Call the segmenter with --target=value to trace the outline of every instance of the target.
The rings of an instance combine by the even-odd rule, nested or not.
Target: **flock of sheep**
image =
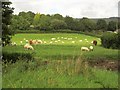
[[[33,39],[27,40],[24,38],[24,41],[27,43],[24,45],[24,49],[29,50],[34,50],[33,46],[31,45],[43,44],[44,43],[45,45],[46,41],[38,40],[31,40]],[[90,43],[92,43],[92,45],[88,47],[83,46],[82,48],[81,46],[81,51],[93,51],[94,47],[92,47],[97,45],[97,41],[95,40],[94,40]],[[56,38],[51,38],[50,44],[54,42],[53,41],[56,43],[61,41],[61,43],[65,43],[65,42],[60,40],[60,37]],[[76,42],[71,39],[73,38],[67,38],[61,37],[62,39],[67,40],[72,40],[71,43],[75,43]],[[14,42],[12,43],[10,44],[14,46],[18,45]],[[23,46],[23,41],[21,41],[20,42]],[[84,40],[79,40],[79,42],[82,42]],[[86,42],[90,42],[86,39],[85,40]],[[77,38],[76,36],[75,38]],[[59,40],[56,40],[57,39]]]

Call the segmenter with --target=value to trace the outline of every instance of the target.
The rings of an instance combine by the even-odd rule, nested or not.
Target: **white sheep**
[[[52,42],[51,40],[50,45]]]
[[[26,45],[25,43],[24,48],[28,50],[31,49],[29,50],[34,50],[34,49],[31,45],[27,44]]]
[[[66,39],[67,39],[67,37],[63,38]]]
[[[27,49],[34,50],[34,49],[30,44],[27,48]]]
[[[64,41],[61,42],[64,43]]]
[[[81,42],[82,42],[82,40],[78,40]]]
[[[72,40],[72,38],[68,38],[68,40]]]
[[[54,41],[57,43],[59,41]]]
[[[44,41],[44,44],[48,42]]]
[[[16,46],[17,44],[14,42],[11,43],[12,46]]]
[[[26,40],[26,44],[27,43],[30,41]]]
[[[75,43],[75,41],[72,41],[72,43]]]
[[[81,47],[81,51],[90,51],[88,47]]]
[[[91,41],[91,44],[93,44],[93,41]]]
[[[24,42],[20,41],[21,44]]]
[[[38,43],[41,44],[43,43],[42,40],[37,40]]]
[[[91,46],[89,47],[90,51],[93,51],[94,47],[93,49],[93,46]]]
[[[51,40],[55,40],[57,38],[51,38]]]

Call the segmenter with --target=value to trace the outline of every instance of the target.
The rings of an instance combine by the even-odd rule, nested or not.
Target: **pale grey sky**
[[[68,15],[73,17],[76,18],[86,17],[91,18],[109,17],[113,17],[118,16],[118,4],[119,0],[10,0],[13,4],[11,5],[15,8],[14,13],[17,14],[22,11],[31,11],[36,13],[39,12],[42,14],[54,14],[58,13],[64,16]]]

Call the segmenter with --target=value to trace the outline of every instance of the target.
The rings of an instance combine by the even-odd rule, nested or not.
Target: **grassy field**
[[[3,47],[3,51],[16,52],[33,52],[36,58],[45,59],[66,59],[70,58],[79,57],[81,55],[86,58],[89,59],[101,59],[99,58],[106,59],[110,59],[117,60],[118,58],[118,50],[108,49],[102,47],[101,44],[100,38],[98,38],[81,34],[61,34],[57,33],[59,34],[16,34],[12,39],[12,41],[17,43],[18,46],[8,46],[4,48]],[[35,50],[33,51],[28,51],[24,50],[23,46],[24,46],[26,42],[25,41],[24,39],[28,40],[33,39],[37,39],[41,40],[47,43],[44,43],[40,45],[35,45],[33,46]],[[91,44],[92,46],[91,42],[92,40],[96,40],[98,41],[98,45],[96,46],[94,46],[94,51],[90,52],[81,52],[81,50],[80,50],[82,46],[88,46],[88,48]],[[20,42],[20,41],[23,41],[22,46]],[[55,38],[55,40],[50,40],[53,38]],[[70,39],[71,38],[73,39]]]
[[[56,33],[54,34],[17,34],[12,38],[12,42],[16,42],[18,46],[7,46],[3,48],[3,52],[7,52],[11,53],[15,52],[28,53],[32,53],[35,58],[35,60],[33,61],[27,62],[23,60],[20,59],[20,60],[13,64],[7,63],[8,64],[3,64],[3,88],[11,88],[9,87],[16,88],[32,88],[30,87],[37,88],[118,88],[118,72],[116,71],[109,71],[101,69],[91,67],[87,62],[87,60],[97,60],[101,59],[106,60],[118,60],[118,50],[114,49],[107,49],[102,47],[101,44],[100,38],[98,38],[82,34],[66,34]],[[35,50],[24,50],[23,46],[26,42],[26,40],[30,40],[31,39],[38,39],[43,41],[43,44],[37,45],[33,45],[33,46]],[[95,46],[94,45],[94,50],[89,52],[84,52],[79,49],[83,46],[88,46],[92,45],[91,42],[93,40],[97,40],[99,45]],[[24,41],[21,45],[20,41]]]

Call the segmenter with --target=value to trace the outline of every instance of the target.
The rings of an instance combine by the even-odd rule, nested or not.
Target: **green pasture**
[[[56,33],[54,34],[17,34],[12,38],[12,42],[16,42],[17,44],[17,46],[7,46],[3,48],[3,51],[10,52],[19,52],[23,53],[32,52],[35,57],[41,59],[67,59],[72,58],[72,59],[76,57],[83,56],[84,58],[91,59],[114,59],[114,60],[118,59],[118,50],[114,49],[107,49],[102,47],[101,44],[100,38],[96,38],[96,37],[89,36],[82,34],[64,34]],[[25,45],[26,41],[31,39],[35,39],[42,40],[43,42],[42,44],[37,45],[33,45],[34,49],[35,49],[34,51],[30,50],[26,50],[22,47]],[[89,52],[85,52],[80,50],[82,46],[86,46],[88,47],[92,45],[91,42],[92,40],[96,40],[98,41],[98,45],[96,46],[94,46],[94,50]],[[21,45],[20,41],[24,42]],[[53,38],[55,38],[55,40],[50,40]],[[70,38],[72,38],[72,40],[67,40]],[[71,42],[74,41],[75,43]],[[82,42],[79,41],[82,40]],[[44,43],[45,40],[46,43]],[[54,42],[57,41],[59,42]],[[25,39],[27,40],[24,40]],[[88,40],[85,40],[86,39]],[[58,41],[59,40],[61,41]],[[50,43],[51,42],[53,43]],[[62,43],[63,42],[65,43]]]

